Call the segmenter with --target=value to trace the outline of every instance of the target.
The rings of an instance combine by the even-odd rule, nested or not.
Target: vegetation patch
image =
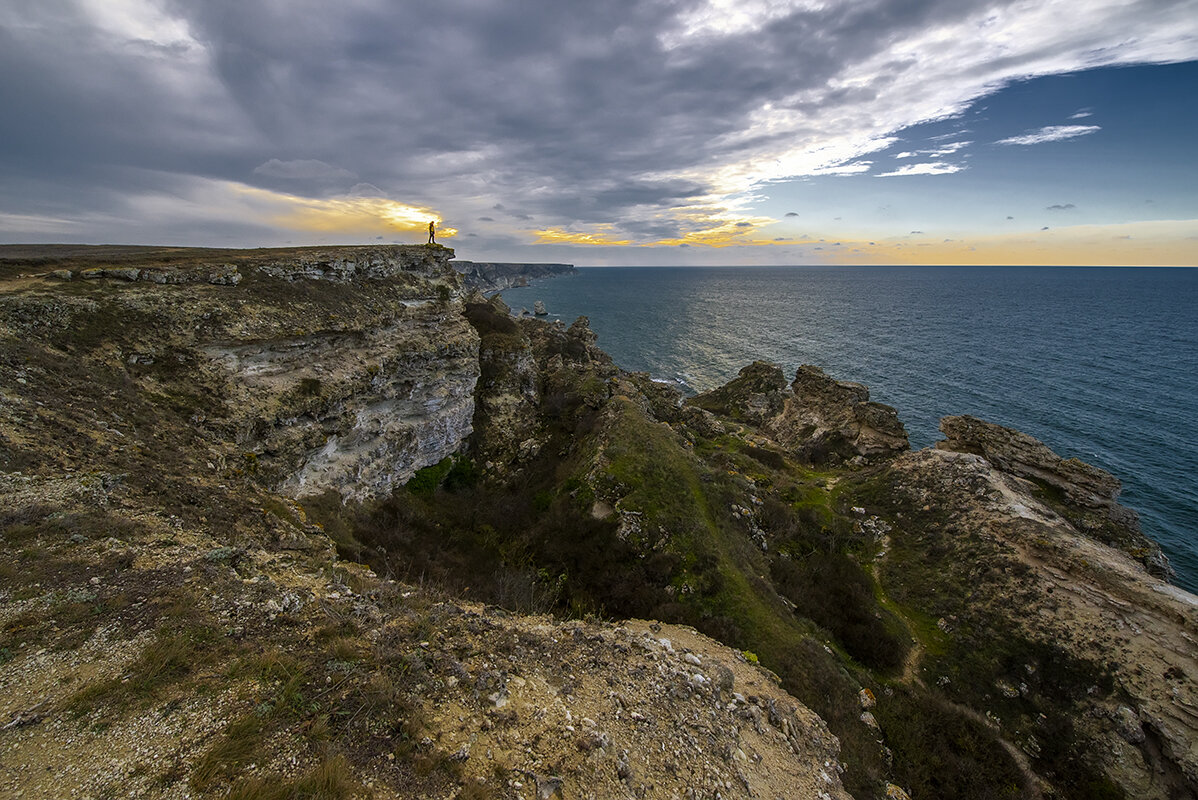
[[[829,630],[854,658],[873,669],[891,672],[903,664],[910,642],[900,621],[877,603],[872,582],[856,562],[842,553],[822,553],[816,552],[801,561],[778,557],[771,562],[771,575],[778,590],[795,604],[796,612]]]
[[[180,631],[165,625],[121,676],[89,685],[72,695],[67,702],[67,708],[80,715],[94,711],[110,711],[130,702],[138,703],[159,697],[164,690],[190,676],[200,667],[216,660],[221,653],[220,639],[211,628],[195,627]]]
[[[980,800],[1014,800],[1025,796],[1022,776],[1017,765],[1000,743],[992,730],[972,716],[952,707],[928,691],[900,687],[879,698],[877,706],[872,710],[885,733],[887,746],[893,751],[895,782],[907,789],[913,798],[968,798]]]
[[[290,780],[276,776],[245,779],[234,785],[228,796],[229,800],[340,800],[347,798],[363,796],[364,788],[355,777],[349,761],[341,754],[328,757],[296,779]],[[372,797],[374,793],[366,793],[366,797]]]

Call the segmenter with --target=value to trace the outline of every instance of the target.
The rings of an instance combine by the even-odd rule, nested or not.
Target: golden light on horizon
[[[753,238],[752,234],[762,227],[774,221],[768,218],[722,214],[718,216],[706,213],[693,213],[684,216],[684,220],[696,226],[696,230],[689,231],[677,237],[637,242],[622,236],[613,224],[594,225],[587,231],[574,231],[552,228],[535,231],[537,244],[559,244],[645,247],[700,246],[717,248],[735,245],[767,245],[773,242]]]
[[[592,232],[576,232],[553,228],[538,230],[534,232],[537,244],[565,244],[588,245],[626,246],[634,244],[631,240],[618,238],[614,232],[614,225],[601,225],[599,230]]]
[[[427,234],[429,221],[435,223],[437,236],[451,238],[458,234],[458,229],[442,225],[442,216],[431,209],[407,204],[384,197],[343,195],[329,198],[311,198],[259,189],[243,185],[238,188],[240,193],[267,206],[264,212],[267,222],[293,230],[327,233],[360,234],[398,233],[422,237]]]
[[[1017,234],[978,236],[963,235],[946,239],[912,238],[877,240],[875,245],[865,248],[854,242],[860,252],[839,255],[838,263],[878,263],[944,265],[999,265],[1022,266],[1055,265],[1166,266],[1198,266],[1198,220],[1165,220],[1098,225],[1078,225]]]

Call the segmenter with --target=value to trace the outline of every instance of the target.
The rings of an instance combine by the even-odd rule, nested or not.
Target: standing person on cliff
[[[436,244],[435,239],[435,221],[430,221],[428,225],[428,232],[429,236],[428,243],[429,245]]]

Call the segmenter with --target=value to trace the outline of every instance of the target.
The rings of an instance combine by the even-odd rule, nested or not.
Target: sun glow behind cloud
[[[347,195],[325,198],[311,198],[260,189],[244,185],[230,184],[234,191],[243,195],[262,207],[265,221],[295,231],[362,235],[379,233],[419,236],[426,232],[430,221],[437,225],[437,235],[449,238],[459,233],[455,228],[441,226],[441,216],[430,209],[411,205],[383,197],[372,197]]]

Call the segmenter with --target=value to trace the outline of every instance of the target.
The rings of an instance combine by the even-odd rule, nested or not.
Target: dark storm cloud
[[[994,0],[875,0],[778,10],[781,4],[747,3],[750,25],[739,29],[726,11],[707,12],[725,29],[707,30],[701,0],[622,0],[584,4],[531,0],[517,4],[470,0],[417,4],[378,0],[266,2],[259,0],[137,0],[108,4],[45,0],[0,13],[0,142],[0,210],[81,217],[101,208],[162,211],[203,217],[222,189],[236,200],[237,184],[316,198],[354,194],[355,181],[367,182],[386,196],[464,220],[501,210],[515,229],[609,222],[645,238],[685,230],[688,224],[656,219],[672,209],[717,206],[736,181],[753,182],[753,164],[777,164],[790,149],[816,148],[829,136],[851,135],[865,144],[905,123],[916,78],[921,93],[957,78],[932,75],[928,58],[887,56],[895,41],[918,40],[929,29],[966,23]],[[831,164],[853,157],[851,142]],[[857,69],[851,87],[837,81]],[[926,113],[944,113],[944,101]]]

